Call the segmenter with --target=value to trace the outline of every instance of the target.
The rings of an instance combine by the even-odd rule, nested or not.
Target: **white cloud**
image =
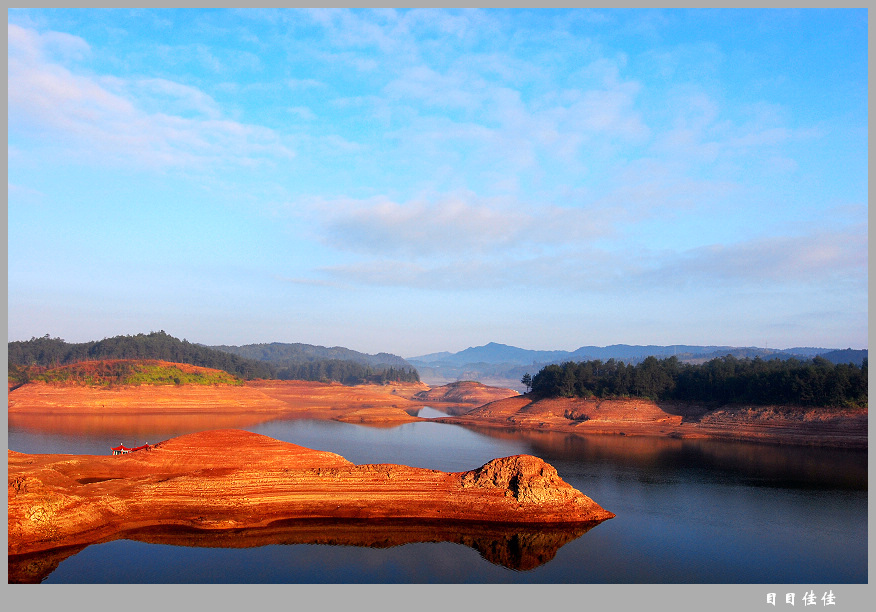
[[[64,60],[80,60],[89,56],[91,52],[90,46],[82,38],[61,32],[50,31],[41,33],[12,24],[8,24],[8,55],[18,57],[25,61],[33,61],[43,57],[59,57]]]
[[[248,164],[260,159],[292,156],[291,152],[274,131],[257,125],[248,125],[222,118],[221,110],[211,97],[191,86],[155,78],[127,79],[94,76],[84,72],[78,73],[47,57],[46,41],[61,42],[64,49],[80,50],[87,48],[86,43],[74,37],[54,37],[9,24],[8,95],[10,133],[26,134],[52,147],[75,149],[77,159],[99,156],[106,162],[116,159],[130,159],[153,166],[181,166],[215,164]]]

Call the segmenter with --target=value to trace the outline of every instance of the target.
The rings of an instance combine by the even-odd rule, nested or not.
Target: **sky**
[[[447,9],[373,10],[8,9],[8,341],[51,335],[74,343],[158,331],[205,345],[298,342],[412,356],[497,342],[538,350],[571,350],[587,345],[631,344],[867,348],[868,71],[866,10]]]

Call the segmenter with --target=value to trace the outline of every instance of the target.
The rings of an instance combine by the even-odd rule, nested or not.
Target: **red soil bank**
[[[496,401],[473,409],[462,415],[437,419],[442,422],[485,427],[555,431],[564,433],[642,435],[682,438],[704,438],[851,448],[867,448],[868,428],[868,409],[777,406],[736,406],[708,407],[691,404],[661,402],[639,399],[618,399],[606,400],[571,398],[534,399],[529,396],[519,396]]]

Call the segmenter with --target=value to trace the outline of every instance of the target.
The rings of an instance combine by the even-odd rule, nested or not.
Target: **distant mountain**
[[[868,350],[855,350],[848,348],[843,350],[836,350],[825,353],[821,353],[818,355],[836,364],[844,364],[851,363],[860,367],[863,365],[863,361],[868,358]]]
[[[428,384],[442,384],[458,380],[474,380],[493,385],[504,386],[519,390],[523,389],[519,381],[524,373],[535,374],[546,365],[568,361],[608,360],[613,359],[631,364],[639,363],[649,356],[660,358],[675,356],[682,362],[700,363],[729,354],[741,359],[747,358],[780,359],[794,358],[807,360],[819,355],[835,363],[854,363],[859,366],[867,356],[867,350],[837,349],[806,347],[786,349],[777,349],[712,345],[707,346],[693,345],[633,345],[617,344],[604,347],[592,346],[583,346],[573,351],[530,350],[498,343],[492,342],[482,346],[470,347],[456,353],[442,352],[407,358],[408,362],[417,368],[423,381]]]
[[[725,355],[739,348],[728,346],[702,346],[680,345],[661,346],[655,345],[632,345],[618,344],[604,347],[586,346],[579,348],[569,354],[569,358],[576,361],[581,361],[598,359],[603,360],[614,359],[633,363],[641,361],[650,356],[661,358],[675,356],[681,360],[694,358],[707,354],[718,354]]]
[[[428,363],[437,362],[450,357],[454,354],[447,351],[441,351],[443,352],[433,353],[429,354],[420,356],[413,358],[423,363]]]
[[[456,353],[443,352],[407,359],[411,363],[454,365],[459,365],[475,363],[504,364],[525,364],[560,359],[570,354],[565,351],[549,351],[529,350],[507,345],[492,342],[486,345],[478,347],[471,347]]]

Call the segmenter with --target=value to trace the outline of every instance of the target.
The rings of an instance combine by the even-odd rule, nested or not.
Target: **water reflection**
[[[440,418],[450,416],[447,412],[444,412],[436,409],[429,406],[424,406],[417,412],[416,416],[423,418],[429,419],[436,418]]]
[[[273,526],[289,545],[273,545],[267,532],[237,533],[237,544],[223,542],[221,534],[150,532],[97,545],[30,558],[9,559],[10,574],[47,582],[309,582],[654,583],[867,583],[867,452],[747,443],[605,435],[583,435],[467,427],[425,420],[384,430],[331,421],[265,419],[243,415],[226,417],[175,415],[158,419],[117,417],[40,417],[10,416],[9,449],[32,453],[61,452],[108,454],[110,446],[160,441],[187,433],[222,427],[240,428],[315,449],[335,452],[355,463],[394,463],[447,471],[472,470],[497,457],[523,453],[537,455],[555,467],[565,481],[618,515],[582,537],[573,533],[550,544],[527,532],[485,533],[483,526],[467,533],[440,534],[441,527],[431,526],[402,546],[405,530],[359,531],[357,545],[350,534],[334,533],[336,547],[324,539],[307,544],[301,531]]]
[[[59,415],[49,414],[16,414],[8,414],[8,448],[19,452],[30,453],[89,454],[109,454],[109,449],[121,442],[130,447],[148,443],[152,444],[185,434],[206,430],[230,428],[247,429],[274,418],[273,415],[243,414],[226,414],[122,415],[114,414],[104,415],[82,414]]]
[[[559,526],[522,527],[491,524],[457,524],[442,522],[333,521],[319,520],[309,521],[278,521],[264,528],[209,531],[183,527],[153,527],[125,532],[104,542],[122,539],[145,543],[185,547],[237,549],[279,545],[317,544],[321,545],[362,547],[382,549],[417,543],[435,543],[446,542],[460,544],[476,550],[484,559],[496,565],[516,571],[529,571],[551,561],[562,546],[580,537],[599,523]],[[27,555],[9,555],[8,560],[8,582],[13,583],[38,583],[44,581],[62,562],[84,550],[85,545]]]
[[[701,474],[704,479],[737,482],[752,486],[765,485],[773,486],[867,490],[867,453],[856,450],[699,439],[681,439],[638,436],[602,435],[583,435],[527,430],[502,430],[465,425],[466,429],[497,440],[526,441],[531,447],[531,453],[556,466],[564,461],[594,465],[635,468],[636,473],[645,478],[688,478]]]

